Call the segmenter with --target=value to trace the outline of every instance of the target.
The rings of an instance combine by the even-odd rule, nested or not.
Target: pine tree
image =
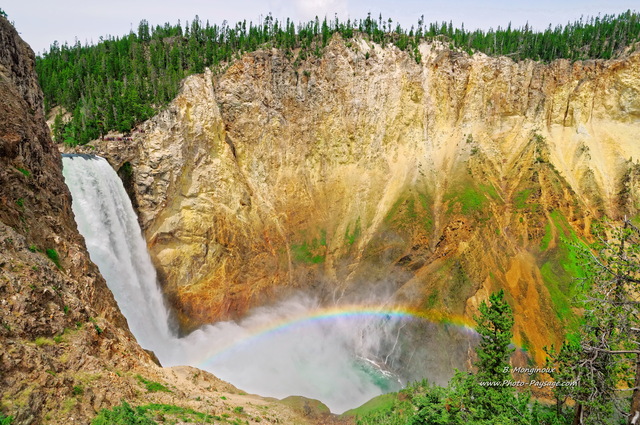
[[[623,226],[610,228],[606,231],[602,228],[595,229],[598,241],[591,249],[582,251],[583,265],[587,277],[585,281],[587,293],[583,300],[584,320],[580,336],[580,350],[573,372],[580,381],[579,389],[574,396],[577,403],[575,424],[604,423],[616,417],[627,416],[627,423],[633,425],[640,424],[640,350],[637,339],[640,329],[640,230],[626,219]],[[631,408],[619,392],[626,388],[631,392]]]
[[[559,351],[553,347],[544,349],[548,355],[546,367],[554,369],[553,378],[557,383],[571,383],[576,381],[574,373],[576,366],[579,362],[580,352],[580,344],[574,335],[569,335],[566,340],[562,345]],[[555,417],[556,422],[563,422],[570,423],[573,416],[573,408],[567,408],[567,402],[570,400],[575,400],[578,390],[577,386],[556,386],[551,389],[556,402]]]
[[[480,422],[484,421],[498,423],[506,422],[508,418],[510,423],[528,423],[527,397],[522,397],[519,401],[514,387],[506,383],[510,381],[511,376],[510,367],[510,357],[514,350],[511,343],[514,320],[512,309],[504,299],[505,291],[501,290],[490,295],[488,305],[484,300],[479,307],[479,315],[473,318],[477,323],[476,330],[481,337],[481,341],[476,349],[478,359],[475,365],[478,369],[475,379],[476,386],[472,390],[473,398],[472,402],[475,413],[472,418]],[[496,384],[483,386],[482,383],[494,383]]]
[[[63,119],[62,112],[58,112],[55,117],[53,126],[52,128],[53,138],[56,143],[62,143],[64,140],[64,129],[65,127]]]
[[[507,379],[510,375],[509,359],[514,350],[511,346],[512,332],[514,321],[512,309],[504,299],[504,291],[500,290],[489,297],[490,305],[483,301],[479,308],[480,315],[473,318],[477,323],[476,331],[480,334],[481,338],[479,346],[476,350],[478,360],[475,365],[478,369],[478,378],[490,381],[501,381]]]
[[[500,424],[529,424],[531,420],[531,411],[528,406],[529,398],[527,394],[517,394],[514,387],[509,384],[511,376],[509,359],[514,350],[511,343],[514,320],[512,309],[504,299],[505,291],[501,290],[489,296],[489,303],[483,301],[479,308],[479,315],[473,318],[477,323],[476,330],[482,339],[475,351],[479,359],[475,364],[478,370],[475,375],[457,372],[451,382],[452,391],[449,398],[452,421],[444,423]]]

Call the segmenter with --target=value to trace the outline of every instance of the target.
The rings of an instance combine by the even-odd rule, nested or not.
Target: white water
[[[168,311],[164,304],[162,295],[156,281],[156,273],[151,261],[133,208],[121,181],[107,161],[100,157],[72,155],[63,158],[63,173],[66,183],[72,194],[72,207],[79,232],[84,236],[91,259],[99,268],[138,342],[145,348],[154,349],[161,345],[160,341],[168,341],[173,337],[168,324]]]
[[[399,389],[398,378],[385,369],[397,359],[396,343],[404,318],[372,315],[334,317],[318,320],[299,321],[290,326],[277,326],[312,314],[321,307],[316,299],[301,294],[272,306],[258,308],[240,322],[222,322],[206,326],[180,339],[172,331],[170,315],[164,303],[134,210],[118,176],[103,158],[75,155],[63,156],[64,176],[73,198],[72,205],[80,233],[84,236],[92,260],[99,268],[141,346],[154,351],[164,366],[191,365],[205,369],[246,391],[280,398],[292,395],[300,395],[321,400],[334,412],[340,412],[360,405],[374,396]],[[279,328],[271,332],[262,332],[271,328]]]

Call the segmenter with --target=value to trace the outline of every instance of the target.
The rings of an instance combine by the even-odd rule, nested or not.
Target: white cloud
[[[332,18],[336,13],[341,17],[347,16],[349,11],[348,8],[348,4],[347,0],[295,0],[295,8],[298,16],[304,21],[314,19],[316,15],[321,19],[326,16]]]

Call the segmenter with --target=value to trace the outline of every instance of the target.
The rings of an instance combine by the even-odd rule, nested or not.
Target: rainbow
[[[384,321],[392,319],[401,320],[421,320],[436,324],[457,328],[467,333],[475,333],[473,326],[473,321],[460,315],[453,315],[433,310],[424,311],[405,307],[384,307],[367,305],[349,304],[308,310],[301,314],[288,317],[248,329],[248,334],[241,339],[219,347],[214,354],[199,363],[197,367],[204,368],[209,363],[235,349],[243,347],[274,335],[319,322],[327,322],[339,319],[359,319],[376,318]]]

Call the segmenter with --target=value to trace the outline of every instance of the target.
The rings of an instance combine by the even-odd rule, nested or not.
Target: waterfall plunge
[[[381,368],[381,363],[392,364],[397,358],[396,346],[399,334],[407,318],[372,314],[313,315],[321,307],[314,297],[299,295],[274,305],[258,308],[240,322],[222,322],[205,326],[181,339],[172,331],[170,315],[157,284],[156,276],[134,210],[118,176],[104,158],[84,155],[63,155],[64,176],[73,198],[72,206],[80,233],[84,236],[91,259],[99,268],[140,345],[154,351],[164,366],[191,365],[203,368],[245,390],[267,396],[282,397],[295,394],[318,399],[328,405],[332,411],[339,412],[358,406],[374,396],[400,388],[398,378]]]
[[[79,232],[84,236],[91,260],[96,264],[114,295],[121,311],[127,319],[130,328],[141,346],[155,351],[163,346],[163,342],[171,340],[173,334],[170,330],[168,312],[156,280],[156,273],[151,261],[133,208],[120,179],[104,158],[85,155],[63,155],[63,173],[66,183],[72,194],[72,207]]]

